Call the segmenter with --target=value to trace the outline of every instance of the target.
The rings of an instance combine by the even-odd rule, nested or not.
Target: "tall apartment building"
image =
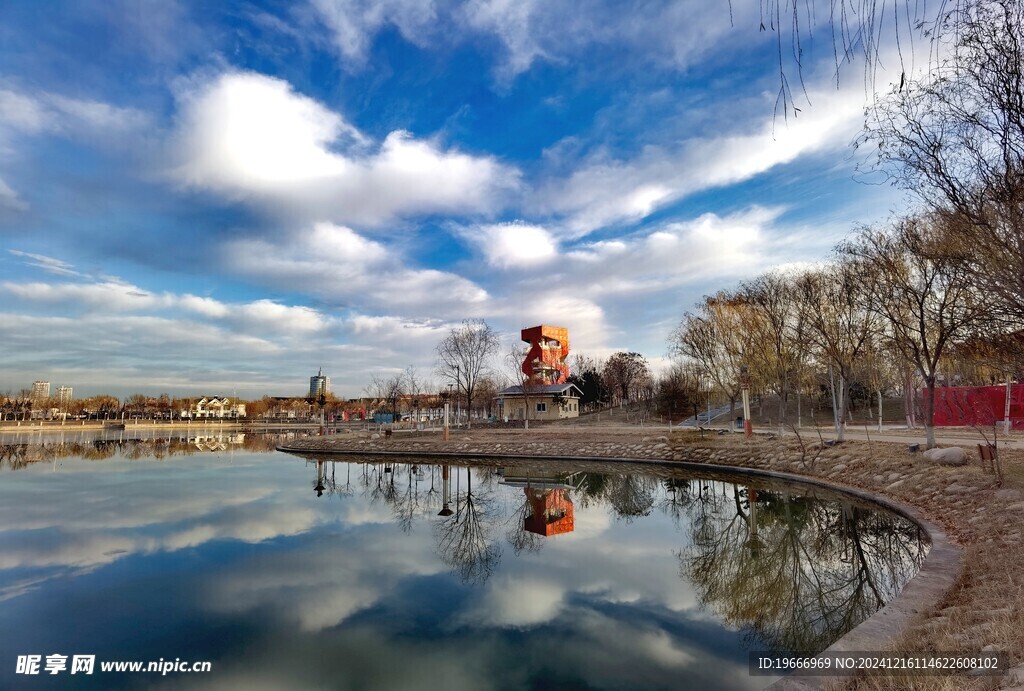
[[[322,374],[322,366],[316,375],[310,378],[309,392],[308,396],[311,398],[318,398],[321,394],[326,395],[330,393],[330,378]]]
[[[50,397],[50,382],[46,381],[37,381],[33,382],[31,396],[32,400],[44,400]]]
[[[73,388],[70,386],[61,386],[57,388],[56,397],[58,404],[65,404],[71,401],[73,396]]]

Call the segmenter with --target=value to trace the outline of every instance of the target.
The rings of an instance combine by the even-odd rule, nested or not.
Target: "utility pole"
[[[1012,378],[1008,376],[1006,386],[1006,397],[1004,409],[1004,435],[1008,436],[1011,428],[1010,411],[1011,406]]]

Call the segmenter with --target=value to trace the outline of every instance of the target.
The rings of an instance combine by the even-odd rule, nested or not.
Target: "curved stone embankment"
[[[729,466],[736,473],[760,472],[782,479],[804,481],[843,491],[910,516],[928,532],[934,545],[922,569],[895,600],[841,639],[829,650],[1008,651],[1013,671],[997,681],[1004,688],[1017,688],[1024,680],[1019,622],[1024,616],[1022,598],[1005,595],[1022,591],[1016,568],[998,568],[1007,561],[993,556],[1015,554],[1022,542],[1024,493],[1014,488],[996,488],[993,473],[976,465],[956,467],[937,466],[897,445],[852,442],[831,448],[803,450],[796,440],[745,440],[732,436],[698,439],[692,434],[620,437],[596,433],[538,436],[478,433],[457,437],[447,443],[433,437],[385,439],[366,436],[316,437],[292,441],[280,450],[306,454],[429,456],[469,459],[542,458],[665,464]],[[992,688],[992,679],[945,678],[947,688]],[[782,680],[794,688],[816,688],[828,678],[808,677]],[[930,676],[923,687],[940,680]]]

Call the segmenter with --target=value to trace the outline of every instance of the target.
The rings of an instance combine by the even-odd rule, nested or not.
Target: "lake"
[[[747,651],[821,650],[894,597],[916,572],[929,547],[925,536],[912,521],[818,489],[651,466],[529,461],[440,465],[433,461],[305,458],[272,450],[286,437],[226,433],[176,438],[103,434],[0,436],[0,688],[338,688],[342,689],[761,688],[773,679],[748,675]],[[210,662],[210,672],[121,672],[101,670],[101,662],[175,662]],[[94,656],[94,673],[72,672],[76,656]],[[22,672],[39,655],[36,675]]]

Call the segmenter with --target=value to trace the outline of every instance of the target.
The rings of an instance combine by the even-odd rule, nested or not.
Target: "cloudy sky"
[[[107,0],[43,3],[14,1],[0,11],[0,392],[28,387],[35,378],[75,386],[75,394],[151,392],[298,395],[322,364],[339,396],[358,397],[373,373],[388,374],[412,365],[429,376],[438,340],[463,318],[485,318],[510,343],[522,328],[542,323],[569,327],[573,350],[599,356],[627,348],[664,363],[669,332],[700,297],[770,267],[819,259],[856,224],[884,218],[900,201],[889,187],[867,184],[854,173],[864,154],[852,150],[869,94],[861,65],[847,67],[837,85],[831,33],[822,16],[803,41],[803,92],[792,64],[788,73],[800,113],[775,111],[779,80],[776,33],[760,30],[759,3],[648,2],[639,8],[614,2],[562,3],[537,0],[317,0],[283,4]]]

